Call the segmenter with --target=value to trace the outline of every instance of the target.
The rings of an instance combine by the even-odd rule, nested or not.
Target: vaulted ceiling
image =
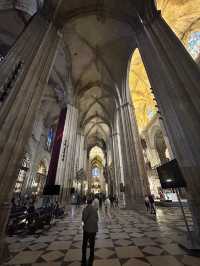
[[[75,91],[75,99],[76,105],[79,110],[79,125],[86,137],[88,145],[95,144],[94,139],[102,140],[106,143],[112,131],[112,124],[117,106],[117,88],[120,92],[123,77],[126,72],[130,56],[136,45],[132,28],[121,21],[116,20],[112,18],[100,18],[93,14],[78,18],[65,24],[63,30],[63,40],[69,52],[71,61],[71,74],[73,87]]]
[[[119,95],[123,96],[123,83],[126,79],[127,75],[128,64],[136,47],[136,43],[132,26],[130,24],[134,19],[136,15],[136,10],[141,13],[151,1],[141,0],[67,0],[63,0],[59,1],[55,0],[44,1],[40,0],[2,0],[0,4],[0,50],[6,54],[7,51],[12,45],[24,28],[32,15],[45,3],[45,10],[50,10],[50,8],[55,11],[54,21],[63,33],[63,41],[59,48],[49,84],[54,90],[57,96],[59,102],[63,104],[68,102],[75,104],[79,111],[79,126],[87,138],[87,142],[89,147],[96,144],[105,145],[109,136],[112,132],[113,119],[117,108]],[[158,7],[169,24],[187,47],[188,36],[199,28],[199,21],[200,9],[199,0],[157,0]],[[144,128],[152,115],[156,110],[149,88],[150,86],[142,63],[138,51],[134,55],[130,69],[130,85],[137,118],[140,129]],[[9,20],[9,24],[4,22]]]

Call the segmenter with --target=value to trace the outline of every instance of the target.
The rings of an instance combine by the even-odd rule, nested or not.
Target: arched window
[[[54,130],[52,127],[48,130],[47,134],[47,138],[46,143],[48,152],[49,151],[51,151],[53,143],[54,137]]]
[[[99,177],[100,175],[100,169],[97,167],[96,167],[92,169],[92,176],[95,177]]]
[[[39,165],[38,166],[37,172],[32,184],[32,191],[34,194],[38,194],[42,193],[46,180],[47,170],[47,168],[44,162],[45,161],[40,161]]]
[[[14,191],[15,193],[19,193],[22,192],[23,185],[26,178],[27,172],[29,170],[30,166],[30,158],[28,153],[26,153],[24,159],[22,161],[21,167],[19,172],[17,180],[15,186]]]
[[[192,32],[189,37],[188,40],[188,48],[187,48],[189,52],[195,61],[199,56],[200,54],[200,32]]]

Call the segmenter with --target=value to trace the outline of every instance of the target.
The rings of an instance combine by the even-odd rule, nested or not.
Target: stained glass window
[[[200,53],[200,32],[193,32],[190,36],[188,42],[188,50],[191,55],[194,58],[192,59],[197,59]]]
[[[150,106],[148,106],[146,110],[148,119],[151,120],[156,113],[156,110],[154,109]]]
[[[99,177],[100,175],[100,169],[97,167],[96,167],[92,169],[92,176],[95,177]]]
[[[51,149],[54,137],[54,133],[53,128],[51,128],[48,130],[47,137],[47,148],[49,152]]]

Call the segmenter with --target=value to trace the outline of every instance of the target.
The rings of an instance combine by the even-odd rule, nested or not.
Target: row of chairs
[[[23,232],[26,233],[34,233],[36,230],[41,229],[45,226],[50,226],[53,218],[59,218],[63,216],[64,216],[64,209],[60,208],[54,209],[56,208],[50,207],[44,207],[36,209],[34,209],[30,211],[24,207],[16,207],[16,209],[11,211],[7,227],[7,234],[10,235],[19,234]]]

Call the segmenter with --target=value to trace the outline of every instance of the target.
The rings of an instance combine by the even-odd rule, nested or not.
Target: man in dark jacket
[[[88,199],[87,201],[87,205],[84,209],[82,214],[83,230],[83,234],[82,253],[82,265],[85,266],[87,262],[86,263],[86,258],[87,246],[89,240],[90,250],[90,255],[88,263],[90,266],[93,264],[94,256],[95,239],[97,231],[98,231],[98,215],[97,211],[92,205],[92,199]]]

